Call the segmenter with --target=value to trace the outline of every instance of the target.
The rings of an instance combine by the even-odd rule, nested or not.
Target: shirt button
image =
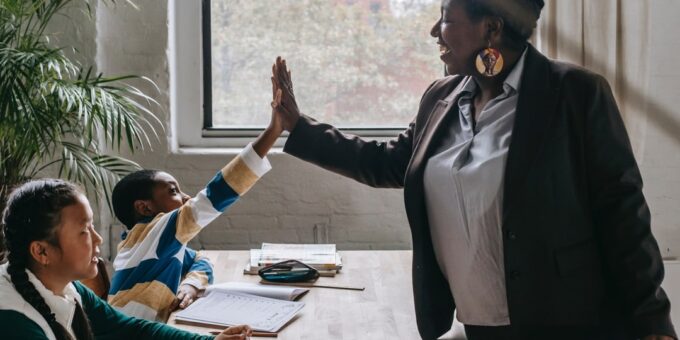
[[[512,240],[516,240],[517,237],[515,233],[511,231],[508,231],[507,234],[508,239]]]
[[[518,271],[512,271],[509,273],[509,277],[511,280],[515,280],[519,278],[520,274]]]

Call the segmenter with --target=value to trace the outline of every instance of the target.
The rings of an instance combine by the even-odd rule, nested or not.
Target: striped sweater
[[[118,247],[118,253],[113,264],[114,269],[108,303],[128,315],[151,320],[166,321],[182,278],[186,274],[182,283],[188,283],[200,288],[212,280],[211,267],[210,263],[193,250],[187,248],[187,243],[242,195],[249,190],[259,178],[272,168],[267,159],[260,158],[249,144],[240,154],[220,171],[208,184],[205,188],[179,208],[170,212],[158,214],[150,221],[143,221],[132,228]]]

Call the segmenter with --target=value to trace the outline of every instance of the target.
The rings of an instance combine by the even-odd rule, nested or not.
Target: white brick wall
[[[258,246],[263,242],[329,242],[336,243],[340,249],[410,249],[410,236],[403,207],[402,191],[393,189],[374,189],[322,170],[278,152],[270,157],[274,168],[240,200],[228,209],[226,213],[206,228],[189,245],[197,249],[247,249]],[[170,161],[164,162],[164,166],[153,164],[147,166],[166,170],[176,177],[185,192],[192,194],[200,190],[229,158],[225,156],[192,156],[175,168]],[[113,244],[117,242],[122,226],[117,226],[111,235]],[[191,161],[197,157],[202,161]]]

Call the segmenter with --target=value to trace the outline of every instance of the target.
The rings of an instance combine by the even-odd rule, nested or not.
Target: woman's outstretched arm
[[[403,133],[388,142],[365,140],[356,136],[346,135],[331,125],[320,123],[302,114],[299,109],[294,94],[291,73],[287,68],[286,62],[279,56],[272,68],[273,73],[274,93],[280,93],[279,103],[275,105],[273,119],[280,119],[282,127],[291,133],[284,147],[284,151],[301,159],[373,187],[380,187],[399,188],[403,186],[406,168],[411,157],[412,149],[413,122]]]

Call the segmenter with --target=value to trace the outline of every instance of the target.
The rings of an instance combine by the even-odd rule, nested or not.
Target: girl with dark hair
[[[81,191],[71,183],[54,179],[46,179],[28,182],[15,190],[9,197],[3,216],[5,241],[8,254],[8,262],[0,267],[0,325],[3,339],[152,339],[213,339],[213,336],[203,336],[178,330],[163,324],[128,317],[116,311],[76,280],[96,277],[99,248],[103,238],[95,231],[92,222],[93,215],[88,201]],[[252,333],[248,326],[236,326],[225,329],[216,339],[245,339]]]
[[[413,244],[413,290],[418,328],[423,339],[435,339],[451,328],[454,313],[464,325],[468,339],[670,339],[676,336],[670,318],[670,303],[662,288],[663,264],[658,246],[650,230],[650,214],[642,190],[642,181],[623,123],[609,85],[603,77],[582,68],[546,58],[528,43],[544,5],[543,0],[442,0],[441,15],[429,32],[440,47],[440,56],[449,75],[432,83],[423,95],[416,117],[398,137],[384,143],[346,135],[299,112],[286,62],[278,58],[273,71],[276,84],[283,94],[276,108],[285,130],[290,132],[283,151],[322,167],[374,187],[402,188]]]

